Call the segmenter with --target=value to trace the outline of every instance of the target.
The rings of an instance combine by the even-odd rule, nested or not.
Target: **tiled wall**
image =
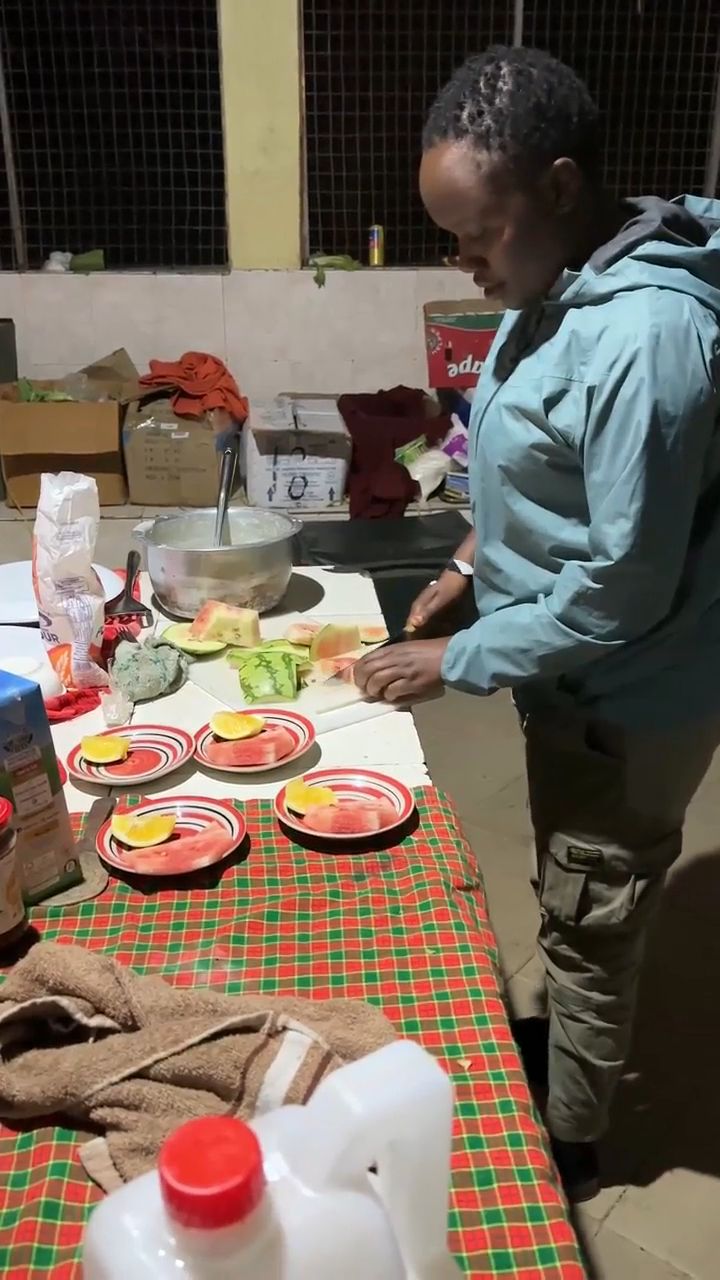
[[[318,290],[309,271],[234,271],[227,275],[100,273],[83,276],[43,273],[0,273],[0,315],[15,319],[20,373],[32,377],[53,377],[82,366],[120,346],[125,346],[142,373],[152,356],[171,360],[190,348],[211,352],[224,358],[243,389],[249,396],[266,397],[280,390],[335,391],[371,390],[399,383],[426,385],[421,304],[432,299],[473,297],[473,282],[453,269],[329,272],[326,287]]]

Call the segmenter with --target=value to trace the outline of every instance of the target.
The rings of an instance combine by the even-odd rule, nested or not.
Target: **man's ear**
[[[541,183],[548,207],[556,215],[568,215],[577,205],[584,180],[580,170],[573,159],[562,157],[554,161],[542,176]]]

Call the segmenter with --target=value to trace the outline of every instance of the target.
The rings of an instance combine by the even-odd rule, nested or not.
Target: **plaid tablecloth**
[[[75,908],[34,909],[32,922],[44,938],[106,950],[123,963],[181,984],[211,984],[228,992],[294,992],[315,997],[355,997],[379,1004],[401,1035],[417,1039],[441,1060],[455,1082],[456,1112],[450,1219],[450,1243],[469,1276],[528,1280],[584,1280],[585,1273],[514,1048],[499,991],[495,947],[476,864],[447,801],[431,788],[419,793],[419,826],[415,834],[387,852],[351,857],[310,853],[282,836],[267,801],[245,804],[250,840],[249,858],[191,891],[168,886],[146,894],[114,880],[100,898]],[[51,1275],[60,1280],[80,1277],[79,1251],[85,1220],[99,1193],[88,1182],[77,1159],[75,1134],[60,1126],[11,1133],[0,1128],[0,1272],[7,1280]]]

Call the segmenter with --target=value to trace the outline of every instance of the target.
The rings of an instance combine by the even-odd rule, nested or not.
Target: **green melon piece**
[[[289,654],[273,651],[256,653],[240,666],[238,674],[242,693],[247,702],[258,702],[296,699],[298,691],[298,676],[296,660]]]
[[[200,640],[193,640],[189,635],[191,623],[178,623],[170,626],[161,634],[161,641],[187,654],[195,656],[206,656],[219,653],[226,648],[225,643],[220,641]]]
[[[267,653],[289,653],[291,658],[296,658],[298,662],[307,662],[307,646],[299,644],[291,644],[291,640],[265,640],[265,644],[259,646]]]

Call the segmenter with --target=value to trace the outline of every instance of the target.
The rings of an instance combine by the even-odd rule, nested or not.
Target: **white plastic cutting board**
[[[323,732],[387,713],[387,704],[366,703],[355,686],[336,678],[322,684],[302,689],[296,700],[279,704],[307,716],[312,720],[318,732]],[[245,702],[241,690],[237,670],[230,667],[224,655],[220,654],[217,658],[195,661],[190,665],[189,678],[194,684],[233,710],[252,709],[252,705]],[[292,623],[307,620],[311,615],[296,613],[274,618],[261,619],[262,640],[281,638]],[[377,614],[318,618],[325,624],[334,621],[345,624],[356,621],[360,624],[378,625]]]

